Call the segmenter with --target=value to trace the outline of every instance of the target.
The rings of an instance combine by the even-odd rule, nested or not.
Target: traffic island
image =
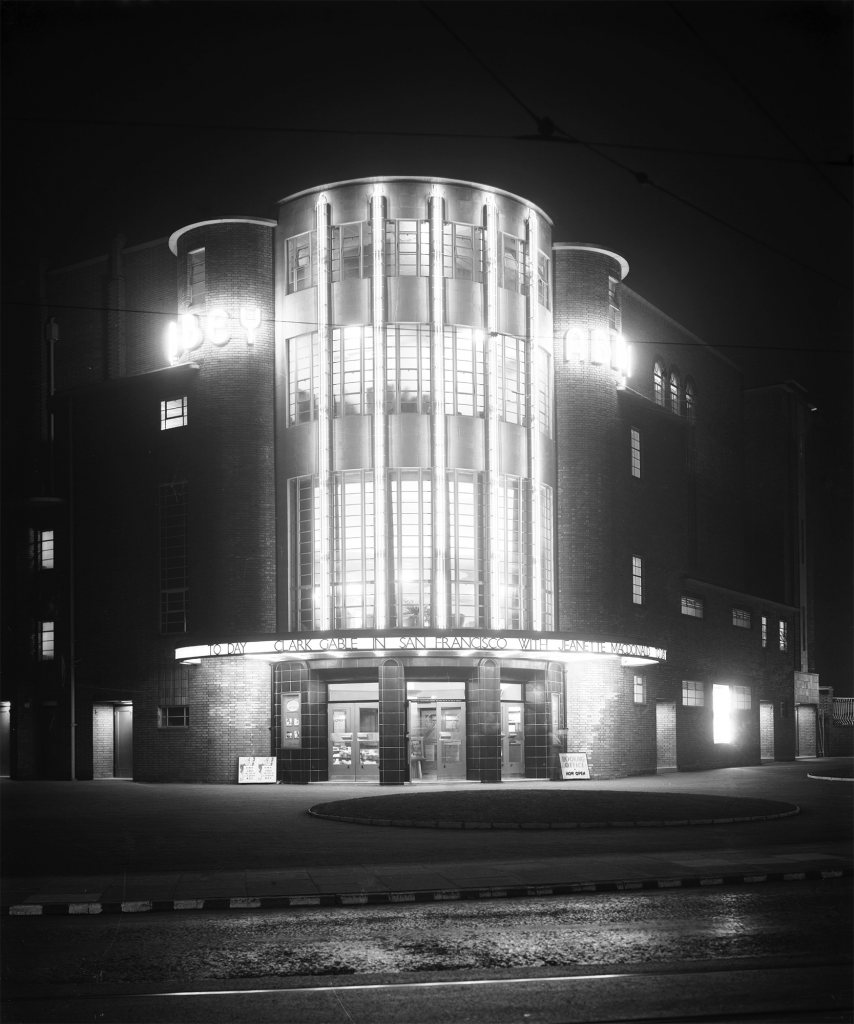
[[[764,799],[684,793],[605,792],[600,790],[582,792],[513,790],[496,792],[459,791],[362,797],[314,805],[307,812],[314,817],[348,823],[389,827],[467,829],[528,829],[533,830],[616,827],[650,827],[721,824],[779,819],[799,814],[799,807],[789,803]]]

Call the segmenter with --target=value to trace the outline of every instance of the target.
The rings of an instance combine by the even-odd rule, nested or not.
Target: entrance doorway
[[[501,723],[502,757],[501,772],[502,778],[525,777],[524,715],[524,704],[501,702]]]
[[[131,704],[123,704],[114,706],[114,766],[113,777],[118,778],[131,779],[133,775],[133,709]]]
[[[816,735],[817,731],[816,722],[816,705],[797,705],[796,710],[797,738],[797,756],[806,757],[815,757],[817,750]]]
[[[676,730],[676,702],[656,701],[656,708],[657,772],[668,772],[677,770]]]
[[[10,726],[11,704],[3,701],[0,705],[0,777],[10,777],[10,745],[11,731]]]
[[[409,701],[409,745],[411,780],[415,782],[446,782],[466,779],[465,736],[465,705],[463,701],[427,701],[422,699]]]
[[[774,708],[773,703],[767,702],[760,702],[760,755],[762,760],[774,760]]]
[[[346,702],[328,704],[329,752],[329,780],[342,782],[379,783],[379,703]]]

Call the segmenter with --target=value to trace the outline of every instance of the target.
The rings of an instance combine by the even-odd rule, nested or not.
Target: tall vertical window
[[[635,674],[633,681],[634,703],[639,704],[646,703],[646,681],[644,676],[640,674]]]
[[[444,330],[445,362],[444,398],[446,414],[454,414],[484,417],[484,392],[485,362],[483,332],[477,329],[445,326]]]
[[[761,617],[761,645],[763,648],[767,648],[768,634],[768,620],[767,616],[763,615]]]
[[[187,631],[188,599],[188,524],[186,482],[176,482],[161,485],[159,491],[160,517],[160,588],[161,592],[160,615],[161,633],[182,633]]]
[[[524,240],[502,232],[501,239],[501,262],[499,278],[500,285],[508,290],[527,295],[529,290],[529,272],[526,265]]]
[[[373,264],[371,226],[370,221],[366,221],[332,227],[331,266],[331,279],[333,283],[349,279],[371,277]]]
[[[527,391],[527,370],[525,340],[500,334],[496,339],[498,388],[497,402],[499,418],[509,423],[527,425],[526,395]]]
[[[189,726],[189,702],[188,698],[189,682],[189,670],[185,667],[178,666],[174,667],[169,666],[160,676],[158,690],[158,707],[159,727],[164,728],[185,728]]]
[[[294,547],[292,562],[294,569],[293,581],[296,628],[300,630],[316,629],[320,619],[319,577],[320,565],[320,512],[319,489],[316,477],[306,476],[290,480],[290,510],[293,527],[291,531]]]
[[[161,430],[165,430],[180,427],[186,426],[188,421],[187,414],[188,410],[187,395],[182,397],[170,400],[164,400],[160,402],[161,412]]]
[[[432,491],[429,471],[411,470],[391,470],[389,476],[392,550],[390,616],[390,627],[427,626],[431,624],[432,547]]]
[[[451,595],[450,608],[452,627],[478,627],[484,625],[483,536],[483,520],[481,474],[458,470],[449,472],[448,483],[449,550],[448,566]]]
[[[38,569],[54,569],[54,530],[43,530],[41,531],[36,531],[35,540],[35,562]]]
[[[497,536],[499,579],[499,629],[524,629],[527,621],[526,595],[527,561],[527,525],[525,513],[525,497],[523,481],[517,477],[500,475],[498,493]]]
[[[713,743],[731,743],[733,738],[732,707],[730,687],[724,684],[713,684]]]
[[[639,605],[643,603],[643,586],[642,559],[638,556],[632,556],[632,597],[633,603]]]
[[[553,518],[552,489],[549,485],[542,484],[540,488],[541,501],[540,556],[542,587],[542,627],[544,631],[550,631],[554,629],[554,582],[553,559]]]
[[[538,364],[539,368],[538,395],[538,417],[539,429],[549,437],[553,437],[553,404],[551,354],[540,348]]]
[[[386,276],[414,276],[429,277],[430,267],[429,234],[429,220],[388,220],[386,224],[385,258]]]
[[[431,395],[431,365],[430,332],[428,327],[411,324],[389,324],[387,328],[386,373],[386,408],[389,413],[399,413],[412,412],[429,414],[432,406]]]
[[[690,425],[696,423],[696,393],[694,384],[691,380],[687,380],[685,388],[685,405],[686,417]]]
[[[338,417],[349,415],[370,415],[373,411],[374,389],[373,342],[373,327],[349,326],[332,330],[332,388],[333,416]]]
[[[637,429],[631,428],[631,473],[632,477],[640,479],[641,475],[641,442],[640,433]]]
[[[778,626],[779,626],[778,632],[779,646],[780,651],[784,652],[788,650],[788,623],[784,620],[779,620]]]
[[[665,371],[663,365],[657,361],[654,365],[653,377],[654,389],[654,400],[656,404],[663,407],[665,404]]]
[[[372,472],[358,470],[334,473],[333,530],[333,558],[332,573],[334,628],[341,629],[371,628],[375,623],[374,497]]]
[[[291,338],[288,342],[288,385],[289,391],[288,424],[292,425],[316,419],[319,393],[319,345],[317,332]]]
[[[619,331],[620,327],[619,300],[618,299],[618,280],[613,277],[609,277],[609,328],[615,331]]]
[[[206,276],[205,249],[201,248],[188,253],[187,263],[188,285],[188,298],[190,306],[204,304],[206,296]]]
[[[550,309],[550,258],[541,252],[537,253],[537,276],[538,300],[546,309]]]
[[[670,410],[676,415],[680,415],[680,405],[679,394],[680,390],[678,377],[675,372],[671,372],[669,380]]]
[[[43,621],[39,623],[38,632],[38,655],[40,660],[53,660],[55,655],[55,630],[53,621]]]
[[[483,281],[483,228],[465,224],[445,223],[443,227],[443,277],[479,282]]]
[[[293,237],[287,240],[286,247],[287,273],[288,273],[287,290],[289,294],[312,286],[314,282],[317,254],[316,231],[309,231]]]

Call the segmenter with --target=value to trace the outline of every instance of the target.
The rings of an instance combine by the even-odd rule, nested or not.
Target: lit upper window
[[[685,406],[686,416],[690,424],[696,423],[696,393],[694,384],[691,380],[687,380],[685,388]]]
[[[646,681],[643,675],[636,674],[634,677],[634,703],[642,704],[646,702]]]
[[[386,276],[415,276],[428,277],[430,270],[430,226],[427,220],[388,220],[386,224],[385,257]]]
[[[165,430],[185,426],[187,425],[187,395],[176,399],[161,401],[161,430]]]
[[[680,409],[679,392],[680,394],[679,378],[675,372],[671,372],[669,380],[669,389],[670,409],[674,414],[680,415]]]
[[[767,642],[768,638],[767,631],[768,621],[767,616],[763,615],[761,618],[761,644],[763,648],[767,647]]]
[[[529,287],[528,270],[525,258],[525,247],[522,239],[504,233],[500,236],[502,240],[502,249],[500,256],[499,284],[506,289],[527,295]]]
[[[732,624],[735,626],[747,629],[751,629],[751,613],[747,610],[736,608],[732,608]]]
[[[288,294],[310,287],[314,284],[314,269],[316,265],[317,254],[316,249],[316,231],[310,231],[293,237],[287,240],[286,247],[287,271],[288,275],[287,288]]]
[[[541,252],[538,252],[538,264],[537,268],[538,280],[538,300],[546,309],[550,309],[550,258]]]
[[[686,706],[704,706],[705,702],[705,685],[702,681],[682,680],[682,703]]]
[[[611,330],[618,331],[620,326],[619,322],[618,281],[615,277],[609,277],[609,327]]]
[[[643,603],[642,559],[637,556],[632,556],[632,597],[633,603],[639,605]]]
[[[483,229],[472,225],[452,223],[445,223],[443,227],[443,275],[447,278],[479,282],[483,281]]]
[[[779,620],[779,650],[785,652],[788,648],[788,627],[787,622],[783,620]]]
[[[53,621],[44,621],[39,624],[38,646],[38,652],[40,660],[53,660],[55,647],[55,633]]]
[[[50,569],[54,568],[54,530],[36,531],[36,564],[38,569]]]
[[[367,221],[332,227],[331,277],[332,283],[348,279],[371,277],[373,264],[371,230],[371,223]]]
[[[682,595],[681,600],[681,613],[686,616],[700,618],[704,618],[704,607],[702,599],[691,597],[686,595]]]
[[[654,400],[656,404],[663,407],[665,404],[665,371],[663,366],[660,362],[656,361],[653,374],[654,390]]]
[[[188,253],[188,297],[190,306],[204,304],[206,296],[206,278],[205,249],[201,248]]]
[[[631,473],[632,477],[640,479],[641,475],[641,444],[640,433],[637,429],[631,428]]]

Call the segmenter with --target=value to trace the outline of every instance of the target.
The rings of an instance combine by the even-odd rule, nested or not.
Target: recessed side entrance
[[[772,702],[760,702],[760,754],[762,760],[774,760],[775,756],[774,747],[774,707]]]
[[[796,710],[797,738],[797,756],[806,757],[815,757],[817,748],[816,739],[817,728],[816,723],[816,705],[797,705]]]
[[[0,777],[8,777],[10,774],[10,745],[11,731],[10,727],[11,713],[11,706],[10,702],[0,702]]]
[[[525,739],[524,704],[519,703],[501,702],[501,732],[502,754],[501,777],[508,778],[525,777]]]
[[[445,782],[459,780],[464,781],[466,776],[465,737],[465,705],[463,701],[440,701],[410,700],[409,705],[409,737],[411,778],[413,782]]]
[[[328,708],[329,748],[329,781],[379,784],[379,703],[353,702],[349,703],[330,703]]]
[[[657,772],[668,772],[677,770],[676,732],[676,702],[656,701],[656,734]]]
[[[118,778],[131,779],[133,775],[133,709],[131,704],[123,704],[114,706],[114,766],[113,777]]]

